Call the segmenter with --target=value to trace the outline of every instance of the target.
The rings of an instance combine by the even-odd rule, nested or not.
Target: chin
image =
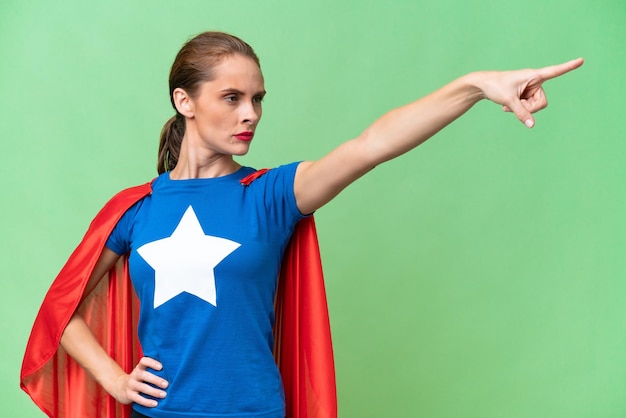
[[[238,150],[233,152],[232,155],[237,156],[243,156],[247,154],[249,150],[249,147],[244,150]]]

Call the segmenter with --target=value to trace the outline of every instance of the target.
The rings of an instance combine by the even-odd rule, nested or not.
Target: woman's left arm
[[[388,112],[378,119],[356,138],[344,143],[317,161],[307,161],[300,164],[297,171],[294,186],[297,204],[302,213],[311,213],[328,202],[351,183],[377,165],[400,155],[416,147],[462,115],[481,99],[488,99],[503,106],[504,111],[512,112],[529,128],[534,126],[533,113],[547,107],[547,101],[542,85],[545,81],[562,75],[583,65],[583,59],[577,59],[561,64],[537,69],[497,72],[478,72],[467,74],[419,100]]]

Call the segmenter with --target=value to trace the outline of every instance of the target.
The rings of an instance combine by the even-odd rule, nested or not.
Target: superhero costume
[[[285,404],[280,374],[272,355],[275,293],[283,253],[297,223],[305,217],[297,207],[294,191],[294,181],[298,163],[291,163],[272,169],[245,188],[239,181],[256,170],[246,166],[221,177],[174,180],[165,172],[152,182],[152,193],[126,211],[110,235],[105,246],[119,255],[129,254],[129,274],[140,303],[138,335],[144,355],[159,361],[163,368],[151,372],[168,381],[167,396],[158,400],[158,407],[148,407],[134,404],[132,409],[154,418],[238,418],[242,415],[257,418],[285,418]]]
[[[80,304],[80,299],[87,281],[107,238],[121,216],[132,205],[150,193],[150,183],[123,191],[110,200],[95,218],[83,240],[70,258],[49,290],[34,325],[24,359],[21,376],[21,386],[48,416],[79,417],[129,417],[130,407],[119,404],[111,397],[76,363],[59,346],[60,337],[74,311],[79,310],[104,348],[128,373],[142,355],[136,337],[138,305],[128,278],[128,260],[122,259],[100,282],[95,290]],[[287,417],[335,417],[337,413],[333,360],[325,295],[313,218],[304,218],[298,225],[285,252],[277,291],[275,315],[275,357],[283,378],[287,408]],[[241,181],[246,185],[265,172],[259,171]]]

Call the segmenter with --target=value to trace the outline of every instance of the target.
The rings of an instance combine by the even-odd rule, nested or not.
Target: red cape
[[[52,284],[43,302],[33,326],[24,357],[21,373],[21,387],[48,416],[74,418],[130,418],[130,405],[120,405],[59,346],[62,333],[74,312],[79,310],[103,348],[129,373],[141,357],[141,349],[137,337],[138,302],[128,276],[127,258],[123,257],[81,304],[80,300],[89,277],[110,233],[122,215],[128,208],[151,192],[150,182],[121,192],[112,198],[95,217],[83,239]],[[317,238],[313,217],[299,221],[284,255],[276,298],[275,355],[283,380],[287,405],[286,414],[288,418],[336,418],[337,410],[334,364],[326,299]],[[265,171],[260,171],[241,181],[247,185]]]

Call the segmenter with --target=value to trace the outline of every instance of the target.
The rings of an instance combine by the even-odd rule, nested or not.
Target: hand
[[[542,84],[546,81],[560,76],[581,66],[584,62],[582,58],[563,63],[538,69],[527,69],[514,71],[496,72],[488,72],[478,73],[482,76],[477,83],[484,97],[503,106],[503,111],[512,112],[528,127],[532,128],[536,122],[531,114],[547,107],[547,99]]]
[[[156,370],[162,370],[162,365],[157,361],[148,357],[143,357],[130,374],[125,374],[120,375],[115,383],[115,387],[111,393],[117,401],[123,404],[129,404],[133,402],[146,407],[154,407],[158,405],[157,401],[142,396],[147,395],[157,398],[164,398],[166,395],[166,391],[157,388],[167,388],[168,382],[152,373],[147,370],[149,368]],[[158,387],[151,386],[150,384],[157,386]]]

